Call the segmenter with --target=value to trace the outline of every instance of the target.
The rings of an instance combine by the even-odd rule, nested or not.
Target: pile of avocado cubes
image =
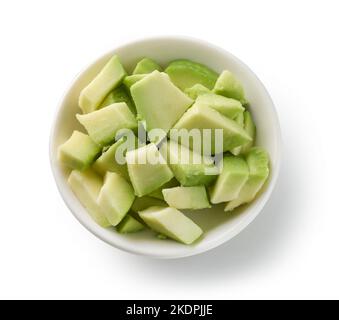
[[[259,147],[254,147],[256,129],[248,105],[242,85],[232,73],[226,70],[218,74],[206,66],[189,60],[176,60],[170,63],[164,71],[157,63],[146,57],[137,63],[132,74],[128,76],[118,56],[114,55],[99,73],[82,91],[79,98],[79,106],[83,113],[75,116],[84,128],[86,133],[74,131],[70,138],[59,147],[58,159],[62,165],[70,169],[68,183],[76,196],[96,223],[103,227],[115,227],[119,233],[132,233],[148,228],[156,232],[159,238],[170,238],[185,244],[191,244],[201,237],[203,233],[202,229],[179,209],[197,210],[207,208],[211,208],[211,204],[226,203],[225,211],[231,211],[243,204],[251,202],[264,184],[269,174],[269,158],[267,152]],[[197,129],[201,131],[205,129],[221,129],[222,134],[221,171],[217,169],[213,156],[197,152],[191,144],[184,141],[173,139],[169,133],[174,129]],[[124,137],[116,138],[116,133],[121,129],[137,132],[141,121],[149,137],[142,145],[136,143],[135,148],[129,148],[124,154],[126,162],[122,165],[116,158],[116,151],[126,142]],[[162,161],[158,163],[135,163],[136,156],[153,156],[161,158],[164,150],[174,161]],[[149,136],[152,129],[161,129],[166,134],[160,139],[156,140]],[[201,163],[191,160],[201,157]],[[181,163],[181,159],[190,160]]]

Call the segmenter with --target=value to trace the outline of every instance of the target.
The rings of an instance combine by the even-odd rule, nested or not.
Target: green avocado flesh
[[[167,207],[167,208],[154,206],[139,212],[140,216],[144,221],[151,229],[177,241],[181,242],[185,244],[190,244],[197,240],[201,236],[203,232],[199,226],[195,224],[192,220],[187,217],[181,212],[174,208]]]
[[[164,156],[166,151],[166,153],[169,165],[175,177],[180,183],[183,186],[191,186],[206,185],[210,184],[214,180],[215,180],[218,173],[218,170],[214,163],[213,159],[195,152],[180,144],[170,140],[163,144],[160,150]]]
[[[123,177],[116,173],[111,172],[107,172],[104,181],[103,185],[98,196],[97,201],[99,205],[102,209],[108,221],[114,226],[120,223],[125,216],[128,212],[132,205],[135,197],[133,188]]]
[[[244,108],[240,102],[234,99],[228,98],[218,95],[211,93],[207,93],[209,94],[204,94],[197,97],[196,102],[197,104],[213,108],[214,109],[223,115],[231,119],[235,119],[236,118],[243,113],[244,109]]]
[[[135,194],[140,197],[148,194],[154,191],[173,178],[173,174],[155,144],[151,143],[143,147],[130,151],[126,152],[126,158],[129,176],[135,191]]]
[[[161,206],[165,207],[167,206],[165,202],[162,200],[148,196],[144,196],[142,197],[136,197],[131,208],[133,212],[138,212],[146,209],[153,206]]]
[[[179,187],[164,189],[162,191],[165,200],[169,206],[174,208],[181,209],[199,209],[210,208],[211,206],[208,200],[206,190],[204,186],[195,186],[191,187]]]
[[[70,168],[78,170],[83,170],[89,167],[99,155],[101,151],[101,147],[99,146],[87,135],[78,131],[74,131],[71,136],[66,142],[59,146],[58,151],[58,161],[64,165]]]
[[[199,97],[198,96],[208,93],[211,93],[211,91],[207,88],[204,86],[200,84],[196,84],[191,87],[186,89],[185,88],[185,92],[191,99],[195,100]]]
[[[136,114],[136,111],[134,103],[129,95],[123,86],[119,86],[119,87],[115,89],[109,93],[101,104],[99,108],[100,109],[110,105],[114,103],[123,102],[125,102],[133,114]]]
[[[237,198],[241,189],[247,180],[249,175],[249,171],[248,166],[245,160],[239,157],[231,156],[226,155],[223,159],[223,168],[221,173],[218,177],[214,185],[210,189],[210,199],[211,203],[215,204],[229,201],[233,200]]]
[[[203,135],[203,129],[212,129],[210,148],[206,150],[206,146],[200,146],[200,150],[195,150],[208,154],[210,150],[212,154],[216,154],[216,140],[215,142],[216,129],[221,129],[221,133],[223,138],[223,143],[220,147],[222,152],[224,152],[252,141],[252,139],[241,126],[234,121],[224,116],[212,108],[195,103],[181,118],[175,125],[174,129],[200,130],[202,137]],[[171,130],[170,137],[192,149],[192,145],[179,137],[175,130]]]
[[[242,187],[236,199],[228,202],[225,208],[225,211],[231,211],[235,208],[243,204],[251,202],[262,187],[267,179],[269,174],[269,158],[267,153],[263,148],[255,147],[250,150],[246,156],[246,159],[249,170],[249,174],[248,178],[246,182]]]
[[[124,218],[119,224],[116,228],[119,233],[134,233],[142,230],[145,229],[145,226],[133,217],[131,215],[127,214]]]
[[[132,85],[136,83],[147,76],[147,74],[136,74],[134,75],[126,76],[123,81],[123,84],[129,89],[130,89]]]
[[[82,172],[75,170],[72,171],[68,179],[68,183],[73,192],[76,196],[80,202],[87,210],[92,219],[99,225],[103,227],[108,227],[111,225],[104,214],[104,210],[100,207],[96,201],[102,186],[102,180],[100,176],[95,173],[90,169],[88,169]]]
[[[76,116],[79,122],[84,126],[88,133],[91,138],[98,144],[104,146],[109,144],[114,141],[117,133],[120,129],[137,129],[137,122],[135,117],[128,107],[124,101],[120,103],[115,103],[96,111],[86,114],[82,115],[78,114]]]
[[[133,72],[133,75],[138,74],[145,74],[153,72],[155,70],[162,71],[162,69],[157,63],[152,60],[148,58],[144,58],[138,62]]]
[[[206,66],[189,60],[182,59],[171,62],[165,70],[165,71],[170,77],[172,82],[178,87],[182,90],[189,88],[196,84],[200,84],[204,86],[209,89],[213,89],[218,77],[218,74]]]
[[[243,88],[241,84],[230,71],[226,70],[225,69],[220,75],[217,80],[213,89],[213,92],[220,95],[238,100],[243,104],[246,103],[245,95],[244,92]]]
[[[157,71],[154,71],[136,83],[131,88],[131,94],[137,109],[139,120],[145,120],[146,124],[146,130],[149,131],[153,129],[162,129],[166,134],[190,106],[194,101],[183,93],[170,81],[168,77]]]
[[[101,103],[108,94],[112,90],[120,85],[123,79],[126,75],[126,72],[119,59],[117,56],[113,56],[99,73],[81,92],[79,98],[79,105],[83,113],[88,113],[93,111],[97,109]]]

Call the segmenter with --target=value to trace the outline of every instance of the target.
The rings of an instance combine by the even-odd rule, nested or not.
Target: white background
[[[21,1],[11,0],[0,3],[0,168],[0,298],[108,298],[112,299],[137,298],[185,299],[268,298],[339,298],[339,177],[338,173],[339,157],[339,86],[338,1],[176,1]],[[284,141],[284,156],[281,178],[271,200],[262,213],[247,229],[229,243],[202,255],[179,260],[159,261],[126,254],[108,246],[86,231],[69,212],[58,193],[49,167],[48,148],[49,133],[57,104],[68,84],[83,67],[109,49],[133,39],[168,34],[194,36],[224,47],[249,65],[264,83],[271,94],[279,113]]]

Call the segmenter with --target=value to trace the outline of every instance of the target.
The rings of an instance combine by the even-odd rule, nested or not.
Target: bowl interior
[[[280,131],[277,116],[272,102],[267,92],[262,84],[250,69],[230,53],[206,43],[196,40],[181,38],[159,38],[139,41],[125,45],[113,50],[97,60],[82,73],[78,77],[69,88],[60,105],[52,132],[50,150],[52,169],[60,192],[66,203],[75,216],[86,228],[111,245],[130,252],[163,258],[171,258],[187,256],[208,250],[230,239],[246,227],[258,214],[267,200],[273,188],[279,171],[280,153]],[[127,71],[131,72],[139,58],[148,57],[153,59],[164,66],[173,60],[181,58],[190,59],[205,64],[219,73],[226,68],[234,73],[243,84],[247,97],[250,102],[250,108],[257,126],[257,139],[256,144],[263,147],[269,152],[271,171],[270,177],[260,195],[249,205],[239,208],[231,214],[225,213],[223,204],[215,206],[211,209],[192,212],[184,211],[205,230],[203,238],[195,244],[187,246],[168,240],[158,240],[152,232],[146,231],[129,235],[118,234],[113,228],[105,229],[100,227],[93,222],[72,192],[67,183],[68,170],[59,165],[57,161],[57,147],[67,139],[75,128],[84,131],[75,118],[75,114],[80,112],[78,105],[79,93],[90,81],[113,54],[118,54]]]

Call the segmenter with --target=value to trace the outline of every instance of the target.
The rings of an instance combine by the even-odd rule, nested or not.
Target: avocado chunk
[[[181,145],[174,141],[170,140],[161,146],[160,150],[162,153],[167,152],[167,157],[169,165],[175,177],[180,183],[183,186],[188,186],[207,185],[216,179],[218,173],[218,169],[214,164],[213,158],[207,156],[203,156],[199,153],[194,152],[183,145]]]
[[[141,197],[136,197],[131,208],[132,211],[134,212],[138,212],[146,209],[153,206],[161,206],[165,207],[167,206],[165,202],[162,200],[158,199],[148,196],[143,196]]]
[[[136,83],[147,76],[147,74],[133,74],[135,75],[126,76],[123,81],[123,84],[129,89],[130,89],[132,85]]]
[[[190,244],[197,240],[201,236],[203,232],[200,227],[178,210],[174,208],[166,207],[157,207],[155,206],[139,212],[140,216],[149,227],[155,231],[160,233],[179,242],[186,244]]]
[[[209,150],[213,154],[219,151],[225,152],[251,141],[252,139],[238,123],[224,116],[212,108],[195,103],[181,118],[175,125],[171,131],[170,138],[184,144],[191,149],[193,148],[192,144],[181,138],[180,133],[180,129],[185,129],[190,130],[194,129],[200,131],[200,136],[203,137],[203,129],[211,129],[211,139],[205,141],[206,146],[200,145],[200,150],[195,150],[209,155]],[[219,136],[216,133],[216,129],[221,129],[222,137],[222,144],[221,146],[222,150],[216,150],[216,141],[219,145],[219,142],[214,139]],[[207,142],[209,142],[210,148],[206,148]]]
[[[75,195],[80,202],[87,210],[92,219],[99,225],[103,227],[107,227],[111,225],[107,219],[101,207],[97,204],[96,200],[99,194],[100,190],[102,186],[102,178],[90,169],[86,170],[81,172],[74,169],[70,174],[68,179],[68,183],[72,190]]]
[[[189,88],[196,84],[200,84],[204,86],[209,89],[213,89],[218,77],[217,73],[204,65],[190,60],[181,59],[173,61],[169,64],[165,71],[170,77],[173,83],[182,90]]]
[[[108,94],[112,90],[120,85],[123,79],[126,75],[124,68],[120,62],[119,58],[116,55],[111,58],[99,73],[81,92],[79,98],[79,105],[83,113],[88,113],[96,110],[101,103]]]
[[[206,191],[205,186],[195,186],[191,187],[179,187],[164,189],[162,191],[165,200],[169,206],[174,208],[181,209],[199,209],[210,208],[211,206],[208,200]]]
[[[235,119],[235,120],[240,126],[244,127],[244,114],[243,112],[239,114],[238,114]],[[239,155],[242,151],[242,149],[244,145],[243,146],[239,146],[229,151],[234,155],[236,156]],[[253,142],[248,142],[251,143]]]
[[[164,200],[163,194],[162,193],[162,189],[165,188],[170,188],[175,187],[180,185],[180,183],[174,178],[172,179],[163,185],[158,189],[152,192],[147,196],[149,196],[157,199]]]
[[[185,89],[185,92],[191,99],[196,100],[198,96],[208,93],[212,93],[211,92],[209,89],[202,85],[198,83],[189,88]]]
[[[82,115],[78,114],[76,116],[78,120],[86,129],[92,139],[98,144],[104,146],[109,144],[113,142],[116,136],[116,133],[121,129],[137,129],[137,122],[135,117],[128,107],[124,101],[120,103],[115,103],[106,107],[90,113]]]
[[[110,172],[115,172],[120,174],[127,180],[129,180],[129,177],[126,163],[121,163],[123,159],[118,159],[117,151],[121,151],[122,154],[119,156],[123,157],[129,149],[125,145],[125,139],[122,137],[105,151],[102,154],[93,164],[93,169],[101,175],[104,176],[108,170]],[[119,150],[119,148],[123,148],[123,150]],[[136,147],[136,140],[135,145]]]
[[[66,142],[59,146],[58,151],[58,161],[64,165],[73,169],[79,170],[83,170],[89,167],[93,162],[97,158],[101,151],[101,147],[96,144],[88,135],[78,131],[74,131],[71,136]]]
[[[237,198],[241,189],[244,185],[249,175],[249,171],[248,166],[245,160],[240,157],[226,155],[223,159],[223,166],[222,173],[218,177],[215,184],[210,188],[210,199],[211,203],[215,204],[229,201],[233,200]]]
[[[255,147],[250,150],[246,156],[246,159],[249,170],[249,174],[248,178],[246,182],[241,189],[239,194],[237,198],[227,203],[224,211],[230,211],[243,204],[251,202],[262,187],[267,179],[269,174],[269,157],[267,153],[263,148]]]
[[[216,82],[213,91],[214,93],[238,100],[239,101],[243,104],[247,103],[246,102],[244,91],[242,85],[235,77],[230,71],[226,70],[221,73]]]
[[[146,227],[145,226],[133,217],[131,215],[127,214],[119,224],[116,228],[119,233],[134,233],[142,230]]]
[[[208,94],[199,95],[196,101],[197,104],[205,106],[210,107],[217,111],[223,115],[231,119],[235,119],[238,116],[243,113],[244,109],[244,108],[240,102],[234,99],[228,98],[218,95],[212,93],[208,93]]]
[[[158,71],[154,71],[136,83],[131,88],[131,94],[137,109],[139,119],[146,121],[146,128],[147,132],[153,129],[162,129],[166,134],[192,104],[193,100],[188,97],[175,86],[173,84],[166,75],[163,74]]]
[[[128,151],[126,154],[126,158],[129,176],[135,191],[135,194],[139,197],[146,195],[154,191],[173,178],[173,174],[155,144],[151,143],[135,150]]]
[[[136,114],[136,111],[134,103],[129,95],[123,86],[119,86],[119,87],[110,92],[106,97],[99,107],[99,109],[103,108],[110,105],[114,103],[122,102],[126,103],[133,114]]]
[[[154,61],[148,58],[144,58],[138,62],[133,72],[133,75],[138,74],[145,74],[153,72],[155,70],[162,71],[162,68]]]
[[[241,152],[245,154],[246,153],[249,151],[254,144],[256,135],[256,127],[252,117],[249,111],[245,111],[244,114],[244,128],[247,133],[252,139],[253,140],[243,145],[241,149]]]
[[[128,212],[132,205],[135,197],[133,188],[123,177],[116,173],[112,172],[107,172],[104,181],[103,185],[98,196],[97,201],[99,205],[102,209],[108,221],[114,226],[118,225]]]

